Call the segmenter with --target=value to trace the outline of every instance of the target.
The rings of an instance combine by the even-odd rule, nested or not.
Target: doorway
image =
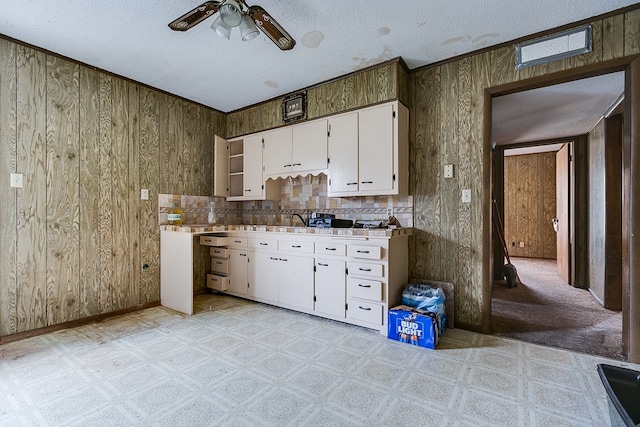
[[[507,107],[507,111],[522,110],[518,115],[535,116],[527,125],[537,127],[532,131],[522,127],[523,120],[519,119],[519,134],[509,133],[508,125],[496,130],[495,120],[505,116],[494,106],[493,136],[498,138],[493,154],[493,180],[504,221],[506,242],[522,283],[517,289],[506,289],[500,284],[502,251],[494,249],[494,279],[498,279],[492,289],[492,333],[617,359],[624,359],[622,341],[622,314],[618,312],[604,309],[589,289],[589,279],[595,279],[588,267],[593,240],[606,241],[606,236],[592,236],[582,232],[589,227],[589,217],[601,213],[588,203],[589,183],[589,144],[595,144],[591,131],[603,115],[621,102],[619,97],[624,91],[624,73],[615,73],[579,81],[544,87],[543,91],[521,91],[514,97],[520,105]],[[587,108],[584,121],[592,123],[580,124],[580,120],[551,111],[552,123],[544,123],[544,112],[555,107],[542,107],[542,96],[547,96],[551,104],[569,103],[574,111],[589,99],[601,97],[600,105]],[[551,154],[523,154],[521,164],[533,166],[533,171],[520,170],[520,176],[512,171],[511,156],[503,156],[518,149],[538,153],[551,152]],[[560,126],[553,119],[570,123],[563,131],[578,134],[584,132],[585,136],[562,141],[567,134],[557,133]],[[590,94],[590,87],[604,88],[609,84],[610,93]],[[527,133],[544,136],[545,142],[527,140]],[[564,91],[580,86],[574,94],[574,103]],[[550,156],[554,159],[553,170],[549,170]],[[590,108],[601,111],[590,117]],[[528,110],[523,105],[532,100]],[[553,210],[548,202],[553,197]],[[510,140],[498,140],[506,135]],[[562,176],[570,177],[563,182]]]

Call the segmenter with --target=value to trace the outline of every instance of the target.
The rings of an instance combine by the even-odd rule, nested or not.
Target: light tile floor
[[[607,398],[596,371],[596,363],[607,363],[639,369],[637,365],[456,329],[447,330],[437,350],[429,350],[389,340],[374,331],[227,296],[206,295],[196,298],[196,315],[186,317],[162,306],[92,324],[19,341],[0,346],[0,426],[208,426],[480,426],[610,426]]]

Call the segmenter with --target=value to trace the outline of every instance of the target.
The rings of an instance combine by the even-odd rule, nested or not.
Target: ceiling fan
[[[221,1],[207,1],[168,24],[171,29],[177,31],[186,31],[213,15],[219,13],[211,27],[219,35],[229,39],[232,27],[239,27],[243,41],[251,40],[259,34],[258,29],[271,39],[281,50],[290,50],[295,46],[296,42],[278,22],[261,7],[256,5],[249,7],[244,0],[223,0]]]

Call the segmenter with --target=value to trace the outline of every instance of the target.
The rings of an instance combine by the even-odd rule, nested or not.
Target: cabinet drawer
[[[384,270],[382,264],[375,264],[358,262],[352,261],[348,261],[348,270],[350,275],[354,275],[379,277],[383,277]]]
[[[382,305],[370,303],[349,298],[348,301],[348,308],[347,317],[350,318],[355,319],[373,324],[379,325],[383,325],[383,309]]]
[[[228,246],[235,248],[246,248],[248,244],[248,239],[245,237],[239,237],[231,236],[229,237],[228,238]]]
[[[362,279],[354,277],[348,277],[348,293],[349,297],[354,297],[376,301],[382,301],[382,282],[378,281]]]
[[[367,246],[353,245],[349,245],[347,249],[347,256],[357,258],[376,259],[381,259],[382,251],[380,246]]]
[[[211,247],[210,250],[210,256],[212,257],[225,259],[229,257],[229,253],[227,248],[217,247]]]
[[[340,244],[326,243],[322,242],[315,245],[315,253],[320,254],[333,255],[344,256],[346,252],[346,244]]]
[[[212,246],[226,246],[228,243],[228,237],[224,236],[205,235],[201,235],[200,238],[200,243],[201,245]]]
[[[229,272],[229,259],[211,258],[211,271],[215,273],[228,274]]]
[[[213,274],[207,274],[207,287],[216,290],[221,291],[225,291],[228,289],[229,279],[228,277],[221,276]]]
[[[278,241],[274,239],[266,239],[250,238],[249,241],[249,247],[252,249],[261,249],[278,250]]]
[[[314,253],[314,242],[310,241],[299,241],[279,240],[278,244],[279,250],[284,251],[296,252],[305,253]]]

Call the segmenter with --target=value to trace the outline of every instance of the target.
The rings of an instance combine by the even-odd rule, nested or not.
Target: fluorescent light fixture
[[[516,69],[542,64],[593,51],[592,50],[592,27],[589,25],[563,32],[540,39],[516,45]]]

